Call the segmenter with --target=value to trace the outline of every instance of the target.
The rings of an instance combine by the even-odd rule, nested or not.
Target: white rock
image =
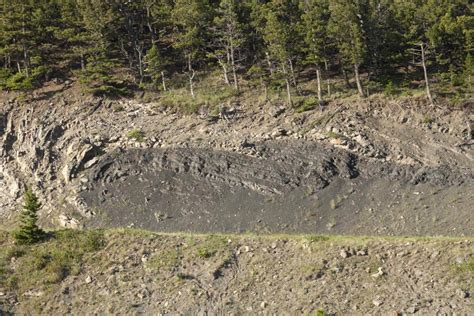
[[[377,307],[382,305],[383,303],[383,301],[379,299],[377,299],[373,300],[374,307],[375,306]]]
[[[378,271],[378,272],[374,274],[372,274],[372,277],[377,278],[378,278],[384,275],[385,274],[381,266],[380,268],[379,266]]]
[[[347,258],[349,257],[349,253],[344,249],[343,248],[340,252],[340,256],[343,258]]]

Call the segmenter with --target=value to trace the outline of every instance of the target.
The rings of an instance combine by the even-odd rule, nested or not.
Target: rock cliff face
[[[131,100],[105,100],[82,96],[72,87],[50,86],[28,98],[2,95],[0,110],[0,221],[7,225],[15,221],[22,192],[28,184],[39,193],[44,205],[41,217],[43,225],[74,227],[101,227],[130,226],[165,231],[187,230],[196,231],[272,231],[355,234],[412,235],[434,234],[453,235],[472,234],[472,206],[474,202],[474,151],[470,125],[473,120],[469,103],[462,108],[429,108],[417,99],[390,101],[376,97],[351,103],[332,103],[323,110],[301,113],[273,105],[237,104],[222,108],[219,116],[204,108],[197,115],[185,116],[154,104]]]

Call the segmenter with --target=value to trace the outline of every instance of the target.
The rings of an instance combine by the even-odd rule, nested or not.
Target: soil
[[[474,309],[473,294],[473,264],[474,256],[472,239],[431,239],[333,238],[312,236],[282,236],[278,237],[221,235],[209,236],[187,235],[159,235],[128,231],[108,231],[106,235],[106,244],[103,249],[85,255],[79,273],[67,277],[58,284],[39,285],[27,290],[9,290],[0,288],[0,309],[22,315],[45,314],[54,315],[75,314],[80,315],[103,314],[135,315],[142,314],[246,314],[250,315],[291,314],[314,314],[322,310],[328,315],[470,315]]]

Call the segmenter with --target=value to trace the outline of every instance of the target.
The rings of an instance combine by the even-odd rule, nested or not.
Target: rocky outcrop
[[[29,185],[38,192],[44,205],[42,217],[43,225],[59,225],[67,227],[132,226],[160,230],[206,230],[219,231],[264,230],[353,233],[423,234],[425,229],[416,224],[416,219],[426,215],[432,206],[440,206],[440,210],[430,211],[436,222],[446,220],[452,225],[432,225],[441,234],[464,234],[466,229],[457,227],[460,220],[448,218],[453,211],[461,217],[468,213],[469,202],[461,196],[473,187],[474,150],[470,141],[466,141],[464,127],[458,123],[470,118],[464,111],[429,113],[437,119],[426,124],[424,106],[410,101],[396,103],[375,98],[356,104],[330,104],[322,110],[302,113],[276,105],[259,108],[237,103],[225,109],[225,115],[211,117],[205,111],[197,116],[184,116],[153,104],[129,100],[102,100],[77,95],[73,88],[60,89],[44,98],[21,100],[6,96],[0,109],[0,219],[6,223],[14,220],[23,189]],[[418,201],[411,192],[420,192],[420,185],[427,192],[439,192]],[[144,135],[140,139],[134,138],[130,131],[137,131]],[[368,230],[358,226],[365,222],[375,226]],[[367,209],[377,210],[377,214],[366,213]]]

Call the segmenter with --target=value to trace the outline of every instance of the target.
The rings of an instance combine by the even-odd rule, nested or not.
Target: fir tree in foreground
[[[40,209],[41,205],[36,196],[31,189],[27,189],[24,195],[24,200],[23,211],[20,216],[20,225],[18,230],[14,232],[14,237],[17,242],[21,244],[32,244],[40,241],[45,237],[45,232],[37,225],[38,217],[37,213]]]

